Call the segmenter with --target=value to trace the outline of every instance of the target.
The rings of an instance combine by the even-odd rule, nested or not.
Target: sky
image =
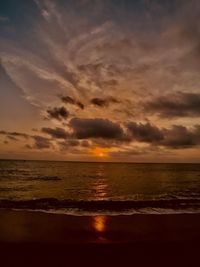
[[[24,159],[133,162],[200,162],[200,27],[200,2],[196,0],[49,0],[0,0],[0,159]]]

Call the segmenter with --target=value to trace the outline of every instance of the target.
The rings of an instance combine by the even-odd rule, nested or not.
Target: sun
[[[110,149],[108,148],[97,147],[93,149],[92,148],[91,153],[96,157],[105,158],[109,156]]]

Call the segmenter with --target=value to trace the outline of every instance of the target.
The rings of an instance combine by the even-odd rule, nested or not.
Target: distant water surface
[[[188,212],[200,212],[200,164],[142,164],[120,163],[91,163],[69,162],[35,161],[18,161],[0,160],[0,207],[5,208],[30,209],[41,210],[51,212],[71,213],[80,215],[90,213],[121,214],[143,213]]]

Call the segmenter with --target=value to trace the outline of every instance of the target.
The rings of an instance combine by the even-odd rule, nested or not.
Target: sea
[[[29,210],[74,215],[80,216],[87,215],[121,215],[144,214],[200,213],[200,164],[156,164],[136,163],[72,162],[44,161],[8,160],[0,160],[0,209]]]

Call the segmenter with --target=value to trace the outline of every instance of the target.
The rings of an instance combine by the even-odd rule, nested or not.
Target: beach
[[[1,266],[103,266],[170,266],[194,266],[198,258],[198,254],[200,247],[200,214],[139,214],[123,216],[106,216],[102,215],[94,216],[76,216],[61,214],[54,214],[35,211],[0,210],[0,236],[1,258]]]
[[[184,165],[178,164],[138,164],[88,163],[24,161],[0,161],[0,266],[6,267],[25,266],[57,266],[134,266],[139,267],[154,266],[198,266],[200,246],[200,165],[188,164]]]

